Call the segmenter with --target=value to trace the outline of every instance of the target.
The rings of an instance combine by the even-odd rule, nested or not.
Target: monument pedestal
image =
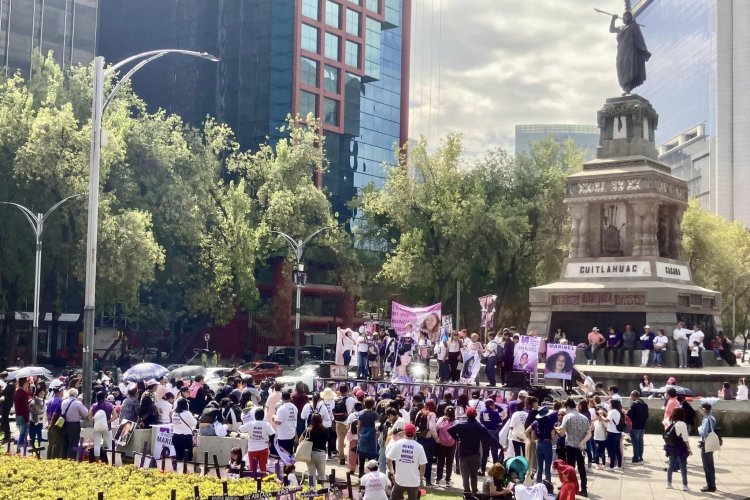
[[[663,328],[669,337],[677,321],[683,319],[688,325],[699,324],[708,337],[720,326],[721,295],[693,284],[689,268],[682,259],[681,219],[687,204],[688,191],[686,182],[673,176],[669,168],[658,161],[652,137],[659,118],[648,101],[637,95],[608,99],[598,114],[600,141],[597,158],[584,164],[582,171],[568,177],[565,202],[571,213],[571,237],[569,258],[564,262],[560,281],[530,289],[529,294],[531,312],[529,329],[550,334],[562,327],[571,342],[584,342],[587,334],[595,326],[604,332],[610,326],[621,332],[628,323],[640,334],[647,323],[653,332]]]

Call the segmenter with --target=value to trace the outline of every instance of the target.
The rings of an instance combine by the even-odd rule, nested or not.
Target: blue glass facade
[[[714,134],[713,118],[715,114],[717,0],[660,0],[643,3],[643,7],[636,13],[638,22],[645,25],[644,36],[652,57],[647,63],[647,81],[635,90],[640,95],[649,100],[659,114],[659,123],[655,133],[657,144],[667,141],[698,124],[705,124],[708,137]]]

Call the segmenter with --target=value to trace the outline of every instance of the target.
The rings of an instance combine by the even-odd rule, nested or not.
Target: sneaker
[[[687,486],[689,485],[683,485],[683,491],[690,491],[689,487]]]
[[[578,496],[587,497],[588,497],[588,493],[587,490],[583,490],[578,493]]]
[[[666,488],[669,489],[673,489],[673,487],[672,483],[667,483]]]
[[[345,458],[344,460],[343,458],[339,460],[339,464],[343,466],[344,465],[346,465]]]
[[[705,486],[706,487],[702,487],[700,491],[703,492],[716,492],[716,488],[715,487],[711,487]]]

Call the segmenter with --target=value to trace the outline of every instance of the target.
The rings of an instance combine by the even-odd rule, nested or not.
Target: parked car
[[[232,368],[222,367],[210,367],[205,369],[207,370],[204,380],[206,384],[209,388],[215,392],[219,389],[219,385],[224,377],[225,377],[231,372]]]
[[[313,390],[315,380],[320,377],[320,366],[324,364],[329,365],[335,364],[332,361],[311,361],[280,377],[276,377],[276,382],[284,384],[283,390],[293,390],[298,382],[305,384],[305,389],[308,393]],[[355,378],[356,374],[356,367],[352,367],[348,371],[350,378]]]
[[[283,375],[283,369],[278,363],[265,361],[259,362],[252,362],[241,365],[237,367],[239,372],[252,376],[254,383],[258,383],[266,378],[273,378],[275,379]]]
[[[294,366],[294,355],[295,347],[282,347],[273,352],[266,357],[266,361],[278,363],[279,365]],[[305,347],[300,347],[298,355],[299,363],[303,364],[308,361],[315,359],[312,351]]]

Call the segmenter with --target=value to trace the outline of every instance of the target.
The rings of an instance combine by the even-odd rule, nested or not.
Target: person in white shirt
[[[591,408],[595,411],[592,415],[593,437],[595,447],[594,448],[594,456],[596,468],[602,470],[606,469],[606,450],[607,428],[607,423],[605,418],[598,418],[600,414],[596,413],[596,409]],[[605,409],[601,406],[601,416],[606,417]]]
[[[472,398],[468,402],[468,407],[474,408],[477,412],[478,415],[486,409],[484,401],[480,397],[480,391],[474,389],[471,394]]]
[[[390,482],[385,474],[378,471],[378,462],[372,459],[367,462],[366,467],[369,472],[360,478],[360,488],[364,490],[363,500],[389,500],[388,491],[390,487]]]
[[[741,377],[738,381],[736,396],[736,400],[741,401],[748,401],[748,388],[745,381],[745,377]]]
[[[163,398],[156,403],[156,407],[158,411],[159,415],[159,424],[167,424],[172,422],[172,415],[174,402],[175,398],[173,393],[169,392],[166,392]]]
[[[692,332],[685,328],[684,322],[678,322],[676,327],[673,331],[673,338],[678,357],[678,368],[686,368],[688,363],[688,337]]]
[[[247,463],[252,471],[256,460],[258,464],[258,471],[266,472],[269,454],[269,444],[275,433],[273,428],[264,418],[264,410],[261,408],[257,408],[254,413],[254,418],[240,426],[239,431],[248,434]]]
[[[494,338],[488,342],[485,348],[484,355],[486,357],[485,372],[488,382],[488,387],[494,387],[496,384],[495,370],[502,340],[501,332],[498,331]]]
[[[450,378],[452,382],[458,382],[460,373],[459,374],[458,365],[461,358],[461,353],[462,343],[459,337],[459,332],[453,331],[447,343],[448,351],[448,360],[450,371]]]
[[[516,411],[512,415],[508,424],[509,433],[513,446],[515,456],[525,456],[525,442],[526,438],[525,433],[525,422],[529,414],[525,410],[525,401],[519,401],[516,407]]]
[[[394,484],[390,500],[403,500],[405,492],[410,500],[415,500],[419,498],[419,487],[422,482],[427,462],[427,458],[423,447],[416,440],[416,426],[410,422],[404,429],[405,439],[392,442],[387,448],[386,454],[389,477]]]
[[[360,334],[356,341],[357,345],[357,379],[365,379],[369,378],[369,365],[367,356],[370,343],[371,342],[363,328],[360,329]]]
[[[290,391],[282,391],[281,405],[276,412],[274,419],[276,426],[276,432],[279,446],[285,449],[289,454],[293,455],[294,451],[294,442],[296,435],[296,430],[298,414],[297,407],[290,401]]]
[[[333,404],[332,413],[335,423],[337,442],[336,446],[340,465],[345,465],[346,461],[344,453],[347,432],[348,428],[345,422],[348,416],[354,410],[354,406],[356,402],[355,398],[349,396],[349,386],[343,383],[339,388],[340,397],[334,399]],[[320,395],[326,400],[325,394]]]
[[[610,459],[610,469],[613,470],[616,463],[618,468],[622,469],[622,458],[621,439],[622,433],[617,428],[623,418],[622,405],[620,399],[614,399],[610,401],[611,407],[605,417],[599,417],[606,421],[607,425],[607,437],[606,441],[608,454]]]
[[[693,327],[693,333],[689,336],[688,341],[689,346],[692,347],[696,341],[699,342],[700,349],[704,349],[703,341],[705,337],[704,333],[701,330],[699,325],[696,323]]]
[[[323,399],[321,398],[319,393],[315,392],[313,395],[312,401],[308,402],[303,408],[300,414],[300,418],[305,421],[305,426],[309,425],[310,416],[315,413],[319,413],[321,415],[324,427],[330,429],[333,424],[333,418],[332,411]]]
[[[448,352],[447,343],[440,339],[435,346],[435,351],[438,367],[438,382],[445,383],[450,379],[450,371],[447,359],[448,359]]]
[[[653,341],[654,345],[653,367],[661,367],[663,362],[664,354],[666,352],[668,343],[668,339],[663,329],[659,329],[657,334]]]
[[[198,423],[189,410],[187,399],[180,399],[177,404],[172,417],[172,426],[173,437],[172,439],[177,461],[192,461],[193,457],[193,430],[196,429]]]

